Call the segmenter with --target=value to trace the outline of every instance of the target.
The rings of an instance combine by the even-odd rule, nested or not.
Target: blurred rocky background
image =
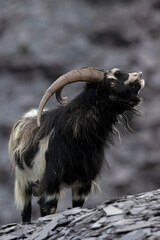
[[[91,196],[86,203],[84,207],[91,207],[101,203],[110,198],[152,190],[160,187],[160,1],[136,0],[132,1],[122,0],[84,0],[67,0],[0,0],[0,223],[19,222],[20,216],[14,205],[13,190],[14,180],[10,173],[10,166],[7,147],[10,131],[15,120],[26,111],[37,106],[45,90],[58,76],[70,70],[84,66],[90,66],[108,69],[116,66],[126,71],[142,71],[146,82],[146,87],[141,93],[144,99],[143,104],[139,107],[145,114],[141,117],[135,117],[131,125],[134,131],[128,134],[123,131],[121,133],[121,143],[115,137],[115,145],[106,151],[106,160],[108,164],[104,167],[100,181],[102,192]],[[72,99],[83,89],[83,84],[77,83],[66,87],[64,93]],[[71,194],[69,189],[59,205],[58,212],[71,206]],[[46,106],[53,107],[58,105],[53,96]],[[35,198],[34,203],[34,220],[39,214]]]

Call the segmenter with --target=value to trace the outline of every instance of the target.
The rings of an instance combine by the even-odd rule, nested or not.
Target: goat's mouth
[[[144,88],[145,84],[145,80],[143,79],[142,72],[139,72],[138,75],[137,79],[134,81],[136,81],[140,84],[140,88],[138,92],[138,95],[140,91]]]
[[[136,72],[132,73],[129,73],[129,78],[124,82],[125,84],[126,85],[130,83],[135,84],[137,87],[137,93],[138,93],[144,88],[145,84],[145,80],[143,78],[142,72]]]
[[[136,81],[138,81],[141,87],[140,91],[141,90],[144,88],[145,84],[145,80],[143,79],[139,79]]]

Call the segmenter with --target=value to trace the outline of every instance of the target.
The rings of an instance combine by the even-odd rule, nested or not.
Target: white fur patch
[[[136,82],[134,81],[138,78],[137,77],[133,77],[131,72],[130,74],[129,72],[129,78],[123,83],[126,85],[132,82]]]
[[[25,185],[24,187],[22,182],[22,184],[16,180],[15,182],[15,186],[14,190],[15,200],[16,206],[18,210],[22,211],[24,207],[27,202],[25,191]]]
[[[27,167],[24,162],[24,165],[23,163],[24,169],[25,170],[21,170],[16,164],[15,169],[15,179],[16,177],[15,186],[15,202],[18,209],[22,211],[22,210],[24,206],[27,201],[27,197],[25,193],[25,190],[27,186],[28,188],[28,183],[31,182],[41,181],[42,178],[44,174],[46,166],[45,155],[45,153],[48,147],[49,137],[48,135],[47,137],[46,137],[40,141],[39,145],[39,149],[40,149],[33,160],[33,167],[31,168]]]
[[[107,76],[108,78],[112,78],[117,79],[114,74],[115,74],[115,72],[119,70],[118,68],[114,68],[112,69],[107,72]]]
[[[38,109],[31,109],[31,110],[24,114],[23,117],[26,118],[36,118],[37,116]],[[44,109],[43,112],[47,111],[49,109]]]
[[[49,202],[55,199],[58,201],[60,195],[57,193],[56,194],[48,195],[47,196],[45,201],[48,202]]]
[[[23,117],[26,118],[35,118],[37,115],[37,111],[39,110],[35,109],[31,109],[31,110],[24,114]]]

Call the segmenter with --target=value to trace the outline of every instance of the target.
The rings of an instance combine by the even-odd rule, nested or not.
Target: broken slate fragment
[[[145,231],[141,230],[137,230],[139,231],[135,231],[131,232],[120,238],[120,240],[135,240],[146,239],[147,235]]]
[[[131,209],[133,205],[133,201],[129,200],[131,201],[125,201],[127,202],[123,203],[123,210],[126,212],[130,211],[130,209]]]
[[[97,229],[101,227],[101,224],[98,222],[94,223],[91,227],[91,229]]]
[[[120,209],[116,207],[112,206],[108,206],[103,209],[105,212],[107,216],[111,216],[116,215],[123,214],[123,211]]]
[[[144,207],[137,207],[139,208],[134,208],[130,210],[130,213],[133,215],[139,214],[146,208]]]

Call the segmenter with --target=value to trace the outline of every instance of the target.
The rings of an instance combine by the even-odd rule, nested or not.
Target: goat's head
[[[105,95],[109,102],[112,102],[112,107],[114,106],[123,108],[124,105],[127,108],[128,105],[128,109],[132,108],[140,102],[139,91],[145,86],[145,82],[143,78],[142,77],[142,72],[125,73],[120,70],[116,68],[112,68],[114,69],[108,71],[107,74],[105,81],[105,86],[106,88]]]
[[[142,79],[142,72],[138,72],[128,73],[123,72],[120,70],[116,68],[112,68],[114,69],[108,71],[107,74],[107,86],[108,84],[111,88],[115,88],[115,90],[119,90],[117,89],[124,91],[124,90],[128,90],[132,91],[133,94],[138,94],[143,87],[144,87],[145,83],[144,79]],[[123,87],[126,86],[126,89]]]
[[[108,71],[96,69],[97,68],[85,68],[77,69],[67,73],[58,78],[46,91],[40,102],[38,110],[37,119],[37,123],[39,127],[40,125],[41,117],[44,107],[51,96],[55,93],[56,93],[56,97],[58,102],[63,103],[67,102],[68,98],[66,97],[62,97],[61,94],[62,91],[64,86],[71,83],[80,81],[93,82],[102,82],[104,85],[105,90],[106,88],[106,93],[109,100],[116,104],[121,100],[122,101],[130,100],[130,105],[135,105],[131,103],[133,98],[137,98],[137,103],[139,102],[138,99],[139,99],[137,95],[144,86],[145,82],[142,78],[142,72],[126,73],[123,72],[116,68],[112,68],[114,69]]]

